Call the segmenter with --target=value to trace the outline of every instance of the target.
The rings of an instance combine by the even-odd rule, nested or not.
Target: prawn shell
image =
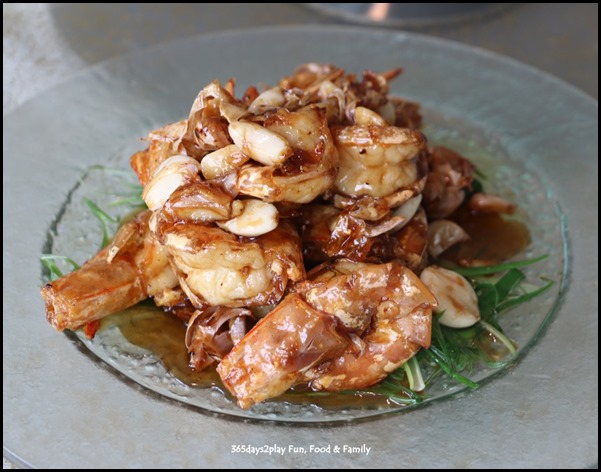
[[[237,398],[239,407],[246,409],[255,404],[283,393],[302,378],[303,372],[320,363],[341,353],[350,342],[348,336],[340,328],[337,318],[314,309],[297,294],[289,294],[278,307],[259,322],[232,350],[220,363],[217,370],[226,388]]]

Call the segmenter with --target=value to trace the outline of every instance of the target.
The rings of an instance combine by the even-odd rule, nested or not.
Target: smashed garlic
[[[265,128],[255,123],[242,121],[229,123],[229,133],[233,141],[242,151],[253,159],[265,165],[278,165],[284,162],[287,158],[293,154],[292,148],[284,138],[276,133]]]
[[[458,224],[450,220],[444,219],[432,221],[428,228],[428,250],[431,256],[435,258],[452,246],[461,242],[469,240],[470,238],[469,234]]]
[[[437,266],[430,266],[422,271],[420,278],[424,284],[434,295],[438,302],[437,312],[441,313],[439,320],[440,324],[453,328],[464,328],[472,326],[480,320],[480,313],[478,307],[478,300],[475,292],[471,285],[464,277],[457,273]]]
[[[252,199],[244,200],[235,201],[234,204],[242,206],[241,213],[237,216],[225,222],[217,222],[219,227],[232,233],[240,236],[253,237],[268,233],[276,228],[279,220],[279,216],[277,208],[272,204],[258,200]]]
[[[222,100],[219,105],[220,112],[223,117],[230,123],[238,121],[248,113],[246,109],[240,106],[229,103]]]
[[[385,119],[376,112],[372,110],[361,106],[355,107],[355,124],[363,126],[371,125],[380,126],[387,126],[388,124]]]
[[[161,208],[175,190],[181,186],[199,179],[200,165],[195,159],[182,155],[174,155],[165,160],[156,170],[151,180],[143,189],[142,197],[149,209],[153,211]]]
[[[200,164],[202,173],[207,180],[219,177],[228,173],[238,168],[248,161],[249,157],[244,154],[236,145],[232,144],[212,152],[204,156]]]
[[[274,87],[263,92],[255,98],[255,100],[248,106],[248,111],[254,114],[259,114],[263,113],[267,110],[279,107],[284,106],[285,102],[285,97],[281,88],[279,87]]]

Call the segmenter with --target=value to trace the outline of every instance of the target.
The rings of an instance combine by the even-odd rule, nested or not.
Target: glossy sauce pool
[[[105,318],[102,326],[117,326],[125,338],[131,343],[151,352],[162,361],[167,371],[186,385],[196,388],[215,388],[232,398],[226,391],[215,369],[216,363],[199,372],[193,371],[189,366],[189,355],[186,349],[184,340],[186,328],[185,323],[175,316],[153,307],[142,305]],[[312,392],[307,387],[297,386],[291,391],[270,401],[284,401],[300,404],[313,404],[327,409],[358,408],[377,408],[390,405],[390,401],[384,396],[369,393],[343,394],[336,394]]]
[[[530,232],[524,223],[515,218],[496,214],[479,214],[470,212],[464,205],[449,218],[461,226],[470,236],[470,240],[460,243],[444,252],[442,257],[460,264],[476,260],[492,265],[508,260],[525,250],[531,241]]]

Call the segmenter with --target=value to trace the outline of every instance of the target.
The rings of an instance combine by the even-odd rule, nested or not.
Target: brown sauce
[[[530,233],[525,224],[515,218],[497,214],[476,214],[471,212],[465,207],[461,207],[450,218],[461,226],[470,236],[470,240],[456,245],[445,252],[443,258],[465,265],[475,260],[492,265],[509,259],[524,251],[531,241]]]
[[[148,350],[160,359],[168,372],[186,385],[196,388],[209,388],[214,387],[226,391],[215,369],[216,363],[199,372],[194,371],[188,366],[189,356],[185,346],[185,324],[175,316],[150,306],[139,305],[123,312],[112,315],[103,320],[103,327],[117,326],[123,335],[130,343]],[[297,404],[316,405],[331,410],[349,408],[359,408],[372,409],[385,407],[392,404],[385,396],[367,393],[344,394],[313,392],[306,386],[297,386],[289,392],[269,401],[284,401]]]
[[[185,324],[175,316],[153,307],[140,305],[106,318],[107,322],[118,327],[123,335],[130,343],[148,350],[155,354],[162,362],[168,372],[184,383],[192,387],[205,388],[222,384],[214,366],[210,366],[201,372],[195,372],[189,366],[189,357],[185,344]]]
[[[487,355],[489,360],[493,362],[500,362],[508,360],[511,354],[505,345],[495,337],[492,333],[485,332],[480,335],[477,341],[477,346]],[[517,346],[513,343],[516,348]]]

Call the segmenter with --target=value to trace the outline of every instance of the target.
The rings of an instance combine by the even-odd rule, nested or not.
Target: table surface
[[[65,80],[81,69],[109,58],[158,43],[202,33],[259,26],[295,24],[349,24],[345,21],[326,16],[299,4],[53,4],[42,3],[32,4],[3,4],[3,113],[7,114],[22,103],[43,91]],[[470,44],[506,55],[555,75],[596,98],[598,94],[598,3],[566,4],[509,4],[488,14],[466,19],[462,22],[431,24],[425,27],[407,27],[403,29]],[[5,469],[12,466],[4,460]]]
[[[344,20],[337,20],[314,11],[301,4],[58,4],[17,4],[3,4],[3,109],[5,114],[28,99],[91,64],[146,46],[191,35],[221,30],[271,25],[300,24],[345,24]],[[598,93],[598,4],[567,4],[510,4],[487,15],[471,18],[459,23],[432,25],[411,30],[477,46],[509,56],[555,75],[596,97]]]

